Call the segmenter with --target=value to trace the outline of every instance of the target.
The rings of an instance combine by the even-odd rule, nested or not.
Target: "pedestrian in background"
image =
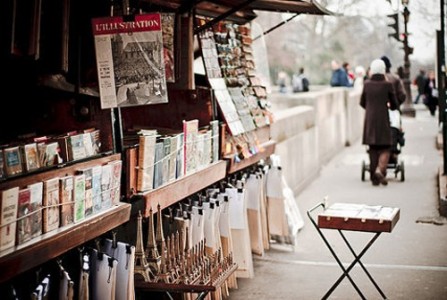
[[[365,114],[362,143],[368,146],[368,151],[370,162],[370,177],[373,185],[387,185],[386,173],[393,143],[389,116],[388,109],[393,110],[398,109],[398,103],[392,83],[385,79],[386,66],[382,59],[376,59],[371,62],[370,69],[370,78],[365,80],[360,100],[360,106],[365,109]]]
[[[413,83],[417,88],[417,95],[414,101],[414,104],[418,104],[420,99],[422,99],[422,103],[424,103],[425,93],[425,88],[427,80],[426,72],[424,69],[420,69],[418,74],[414,80]]]
[[[287,89],[288,77],[286,72],[282,71],[281,70],[278,74],[277,85],[278,83],[280,93],[287,93]]]
[[[293,74],[292,81],[292,88],[294,93],[301,92],[305,92],[309,91],[309,81],[307,77],[305,76],[303,67],[302,67],[298,70],[300,71],[296,74]]]
[[[364,81],[366,77],[366,71],[364,67],[360,65],[355,67],[355,77],[353,85],[354,89],[361,90],[362,90]]]
[[[435,114],[436,109],[438,105],[438,100],[439,94],[438,89],[436,83],[435,72],[431,69],[428,73],[428,77],[425,86],[424,91],[425,103],[430,112],[430,113],[433,117]]]
[[[399,106],[404,103],[406,99],[406,95],[402,81],[400,77],[396,74],[391,72],[391,69],[392,65],[388,57],[386,56],[382,56],[381,58],[384,62],[385,63],[386,71],[385,75],[386,79],[392,83],[395,90],[395,94],[399,104]]]
[[[330,83],[330,85],[334,87],[341,86],[349,87],[351,86],[349,82],[348,75],[345,69],[341,66],[339,62],[335,60],[334,59],[331,63],[332,73]]]
[[[344,62],[342,65],[342,66],[346,73],[348,78],[349,86],[353,86],[354,81],[355,79],[355,75],[351,68],[351,64],[350,66],[349,62]]]

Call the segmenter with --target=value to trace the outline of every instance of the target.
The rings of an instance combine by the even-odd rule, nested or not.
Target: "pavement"
[[[439,213],[439,171],[443,163],[443,156],[437,145],[437,138],[439,134],[438,118],[430,115],[424,105],[417,104],[415,117],[403,117],[403,125],[406,141],[398,160],[404,162],[405,178],[402,182],[399,174],[396,178],[391,170],[388,174],[389,185],[385,186],[373,186],[369,180],[369,173],[364,181],[361,180],[362,162],[369,162],[365,147],[359,141],[344,149],[322,168],[318,177],[299,194],[295,196],[304,225],[297,235],[295,246],[271,242],[270,247],[262,256],[253,255],[254,267],[254,278],[238,278],[238,288],[230,290],[230,300],[321,299],[342,274],[341,269],[308,217],[306,212],[327,197],[329,203],[342,202],[395,207],[400,208],[400,218],[392,232],[381,234],[361,260],[388,299],[435,300],[447,299],[447,220]],[[357,263],[349,274],[367,299],[384,299]],[[324,234],[346,268],[354,258],[337,231],[324,229]],[[328,299],[362,299],[348,279],[344,278]],[[353,248],[358,254],[372,237],[372,233],[345,231],[345,235]]]

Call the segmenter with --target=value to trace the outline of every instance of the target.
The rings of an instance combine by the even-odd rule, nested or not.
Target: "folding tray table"
[[[342,270],[343,273],[321,299],[327,299],[346,276],[362,299],[366,298],[349,274],[355,265],[359,264],[382,297],[386,299],[385,295],[361,261],[363,256],[382,232],[391,232],[398,221],[400,216],[400,208],[348,203],[335,203],[329,207],[323,201],[307,211],[308,216],[326,245]],[[324,235],[322,229],[337,229],[355,259],[346,269]],[[343,233],[344,230],[349,231],[357,231],[374,233],[374,235],[360,253],[356,253]],[[323,207],[324,211],[318,214],[317,221],[312,217],[311,213],[319,207]]]

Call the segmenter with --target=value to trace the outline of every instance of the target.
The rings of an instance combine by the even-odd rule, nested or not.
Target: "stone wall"
[[[359,105],[360,92],[345,88],[328,88],[313,92],[292,94],[285,94],[275,93],[268,96],[276,119],[271,126],[271,138],[277,142],[275,154],[279,155],[284,175],[290,188],[297,194],[319,174],[320,168],[343,148],[352,144],[361,137],[363,125],[363,110]]]

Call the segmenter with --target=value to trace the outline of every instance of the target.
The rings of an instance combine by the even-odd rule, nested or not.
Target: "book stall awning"
[[[141,2],[152,8],[165,8],[170,9],[176,12],[185,12],[194,9],[196,14],[208,17],[215,17],[225,16],[226,19],[237,23],[245,23],[252,20],[257,16],[255,10],[301,14],[326,15],[332,15],[333,13],[326,9],[316,1],[312,0],[224,0],[215,0],[195,1],[187,2],[179,0],[142,0]]]

